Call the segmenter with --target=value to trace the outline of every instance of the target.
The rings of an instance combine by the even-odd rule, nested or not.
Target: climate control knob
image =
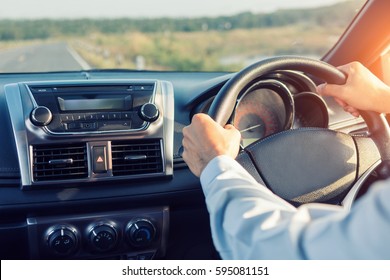
[[[51,110],[44,106],[38,106],[32,110],[30,117],[31,122],[35,125],[38,126],[45,126],[49,124],[52,120],[52,115]]]
[[[134,221],[133,221],[128,224],[126,229],[126,233],[131,244],[136,247],[145,247],[149,245],[154,239],[156,234],[156,229],[152,222],[146,219],[138,219]]]
[[[47,240],[49,248],[51,249],[53,253],[64,256],[72,255],[71,254],[76,251],[78,242],[76,232],[73,228],[65,226],[59,226],[48,232],[47,236]]]
[[[92,244],[93,249],[98,251],[103,252],[111,250],[116,244],[118,239],[117,233],[115,229],[112,225],[108,224],[101,224],[93,226],[89,234],[89,239],[91,246]]]
[[[159,116],[159,110],[157,106],[155,104],[151,103],[146,103],[142,105],[139,111],[139,117],[143,120],[149,122],[153,122],[157,120]]]

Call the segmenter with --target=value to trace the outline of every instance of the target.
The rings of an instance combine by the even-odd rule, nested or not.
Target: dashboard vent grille
[[[141,175],[146,174],[163,173],[163,161],[161,147],[161,139],[144,139],[146,140],[118,141],[112,142],[111,148],[112,150],[112,170],[114,176]]]
[[[40,181],[63,180],[84,178],[88,177],[88,171],[87,152],[86,145],[84,144],[64,145],[55,145],[35,146],[32,148],[33,158],[33,177],[35,181]]]

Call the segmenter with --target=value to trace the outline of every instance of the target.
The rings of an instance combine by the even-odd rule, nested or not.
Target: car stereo
[[[45,126],[50,133],[76,133],[114,131],[118,131],[127,130],[132,131],[145,129],[147,124],[156,120],[159,115],[159,110],[154,101],[155,83],[133,83],[129,84],[105,85],[98,86],[86,85],[61,85],[30,85],[28,88],[35,106],[31,113],[30,120],[37,126]]]

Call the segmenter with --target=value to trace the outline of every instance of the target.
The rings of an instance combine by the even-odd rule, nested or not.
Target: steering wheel
[[[384,179],[390,175],[390,128],[384,116],[374,112],[362,111],[360,113],[365,121],[369,131],[368,137],[353,136],[329,129],[319,128],[303,128],[284,131],[259,140],[245,148],[239,153],[237,160],[257,181],[265,185],[276,194],[295,205],[312,202],[321,202],[333,204],[342,204],[343,199],[352,192],[356,195],[356,182],[381,163],[377,170]],[[295,70],[310,74],[331,84],[344,84],[346,80],[345,74],[333,66],[321,61],[302,57],[276,57],[260,61],[240,71],[225,84],[218,93],[212,103],[208,113],[219,125],[226,125],[233,112],[238,96],[252,84],[266,74],[280,70]]]

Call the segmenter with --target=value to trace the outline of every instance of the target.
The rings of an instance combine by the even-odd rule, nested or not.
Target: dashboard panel
[[[260,80],[254,82],[244,91],[239,96],[236,103],[234,111],[230,119],[230,123],[234,125],[241,133],[241,146],[244,148],[253,143],[266,137],[291,128],[311,127],[328,128],[329,115],[325,101],[316,93],[316,89],[314,83],[307,76],[300,72],[288,71],[276,71],[278,72],[268,74]],[[207,113],[216,94],[197,105],[193,114],[200,113]]]
[[[218,91],[236,74],[222,72],[143,71],[119,70],[83,70],[81,71],[29,73],[0,73],[0,259],[195,259],[219,259],[211,238],[209,217],[199,179],[192,174],[180,156],[183,127],[189,124],[194,113],[207,112]],[[293,98],[293,112],[289,113],[278,97],[285,94],[276,89],[255,89],[242,99],[236,113],[242,120],[252,110],[256,110],[256,116],[241,124],[241,130],[247,129],[252,133],[246,138],[273,141],[281,130],[305,131],[304,127],[325,127],[338,133],[359,134],[354,139],[360,156],[368,160],[356,162],[356,186],[348,195],[350,206],[360,190],[367,191],[369,185],[363,182],[377,180],[375,169],[379,160],[373,140],[366,137],[367,127],[362,118],[354,118],[337,105],[332,98],[319,98],[315,91],[319,81],[298,71],[279,71],[269,73],[255,81],[274,80],[286,87]],[[382,27],[388,24],[389,1],[368,1],[333,47],[327,51],[322,60],[336,66],[359,60],[375,73],[385,76],[383,67],[389,42],[388,29]],[[131,142],[138,144],[157,140],[161,153],[162,171],[139,175],[129,174],[114,176],[113,143]],[[41,180],[34,170],[37,147],[56,152],[67,146],[81,143],[82,165],[83,178],[64,179],[62,174],[55,180]],[[136,121],[142,112],[132,104],[136,98],[127,91],[132,83],[136,86],[153,86],[154,101],[148,98],[140,103],[152,103],[158,107],[159,115],[152,114],[133,128],[125,114],[131,113]],[[68,97],[54,96],[58,112],[49,104],[35,100],[33,90],[41,91],[43,87],[52,91],[59,86],[70,86],[76,88],[94,87],[95,93],[69,93]],[[49,165],[63,169],[77,161],[68,155],[53,159],[54,153],[48,159]],[[128,86],[124,94],[105,93],[110,86]],[[130,155],[126,152],[119,157],[133,161],[144,160],[145,154]],[[95,146],[97,152],[106,157],[101,167],[92,165],[102,163],[98,156],[94,156]],[[288,157],[291,150],[289,145],[282,153],[281,161]],[[14,71],[26,71],[25,63],[17,64]],[[320,146],[311,145],[311,150],[302,145],[303,152],[309,153]],[[273,96],[274,102],[265,101],[263,94]],[[305,53],[303,45],[298,44],[294,50]],[[38,62],[36,70],[40,71],[40,55],[33,55]],[[281,165],[275,164],[277,170],[285,173]],[[292,124],[284,120],[291,113]],[[144,112],[154,109],[148,105]],[[250,130],[260,127],[264,130]],[[109,123],[103,121],[108,116]],[[256,107],[253,102],[262,104]]]
[[[198,112],[207,112],[208,107],[219,90],[233,74],[218,72],[200,73],[158,72],[92,71],[88,73],[77,72],[0,75],[0,133],[8,137],[0,137],[0,209],[3,214],[0,218],[0,241],[2,258],[25,259],[55,258],[68,259],[100,259],[104,258],[135,259],[155,258],[160,259],[210,259],[219,258],[213,247],[204,197],[198,179],[188,170],[180,155],[182,128],[190,123],[192,115]],[[245,115],[249,110],[246,106],[258,101],[267,109],[259,110],[269,127],[265,135],[255,136],[261,138],[279,130],[312,125],[325,126],[328,115],[330,125],[338,125],[340,129],[351,130],[361,127],[361,123],[339,109],[331,100],[326,100],[330,110],[323,110],[316,94],[314,83],[301,72],[282,72],[272,73],[260,80],[272,80],[279,88],[252,88],[243,97],[235,115]],[[144,174],[115,174],[115,153],[125,161],[129,160],[145,164],[145,154],[136,154],[125,152],[114,152],[125,142],[143,146],[151,141],[159,148],[162,163],[160,171]],[[77,159],[60,152],[63,148],[81,150],[85,177],[65,179],[65,174],[59,174],[55,180],[41,180],[49,174],[34,169],[38,162],[34,162],[40,153],[49,153],[45,160],[53,167],[61,172],[74,164]],[[155,104],[159,113],[157,119],[139,120],[143,104]],[[153,84],[152,95],[136,91],[115,92],[117,87],[143,85]],[[135,126],[123,126],[122,119],[116,119],[114,113],[132,114],[134,120],[140,122]],[[41,89],[51,89],[51,101],[37,101],[34,96],[48,94]],[[100,157],[93,154],[101,152],[106,160],[101,174],[98,166],[93,166]],[[134,222],[141,230],[139,240],[141,244],[134,244]],[[281,95],[291,93],[292,101],[282,102]],[[45,118],[50,115],[56,130],[46,124]],[[55,95],[53,90],[66,87],[68,92]],[[108,122],[98,118],[97,113],[108,116]],[[47,107],[51,113],[36,111],[40,107]],[[248,129],[256,118],[250,119],[243,129]],[[105,240],[103,245],[96,246],[97,240]],[[109,108],[101,103],[112,103]],[[271,110],[268,121],[266,110]],[[132,106],[125,105],[130,98]],[[42,91],[33,94],[32,89]],[[83,99],[94,100],[89,103]]]

